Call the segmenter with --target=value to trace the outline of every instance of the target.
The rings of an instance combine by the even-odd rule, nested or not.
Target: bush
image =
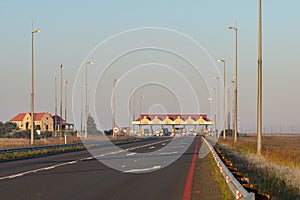
[[[108,130],[105,130],[104,133],[106,136],[110,136],[114,134],[113,133],[112,129]]]
[[[1,137],[5,137],[8,133],[14,132],[18,130],[17,124],[15,123],[9,122],[5,122],[7,123],[0,122],[0,135]]]

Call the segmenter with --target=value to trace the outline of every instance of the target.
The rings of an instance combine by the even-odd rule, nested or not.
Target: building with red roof
[[[47,112],[43,112],[41,113],[34,113],[34,123],[37,129],[37,130],[44,131],[53,131],[53,120],[51,114],[50,114]],[[27,130],[31,129],[31,113],[27,113],[20,113],[18,114],[9,121],[15,123],[16,123],[19,129],[22,130]]]

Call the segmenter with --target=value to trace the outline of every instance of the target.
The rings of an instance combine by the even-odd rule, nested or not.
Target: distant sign
[[[116,134],[120,132],[120,128],[117,126],[116,125],[113,129],[113,132]]]

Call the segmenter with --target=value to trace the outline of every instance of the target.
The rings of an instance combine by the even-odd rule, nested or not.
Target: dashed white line
[[[160,153],[157,155],[166,155],[177,154],[179,152],[176,151],[174,152],[166,152]]]
[[[160,169],[162,167],[160,166],[154,166],[150,168],[138,169],[133,169],[125,171],[124,172],[124,173],[128,173],[141,172],[149,171],[157,169]]]
[[[127,156],[131,156],[137,154],[133,152],[134,153],[129,153],[125,155]]]

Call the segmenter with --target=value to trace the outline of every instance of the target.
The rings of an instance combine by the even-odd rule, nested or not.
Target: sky
[[[257,77],[257,12],[258,2],[251,0],[231,0],[149,1],[134,0],[120,1],[103,1],[89,0],[85,1],[67,0],[62,1],[12,0],[0,0],[0,22],[1,26],[0,39],[0,82],[1,99],[0,108],[0,121],[7,121],[20,112],[30,112],[31,71],[31,31],[39,28],[42,32],[34,34],[35,62],[35,111],[54,113],[54,77],[60,75],[59,66],[63,63],[63,79],[69,81],[68,90],[68,118],[78,129],[82,110],[85,62],[92,59],[95,63],[89,67],[89,109],[99,123],[102,130],[111,127],[112,89],[113,81],[116,77],[121,78],[116,87],[116,119],[120,126],[128,125],[128,117],[129,89],[136,89],[135,102],[135,116],[139,111],[139,96],[144,95],[142,113],[200,113],[211,115],[209,97],[216,99],[209,88],[218,88],[217,81],[212,80],[214,76],[223,77],[223,65],[216,61],[221,58],[226,60],[226,85],[230,85],[234,77],[235,57],[234,45],[235,37],[233,30],[228,30],[228,26],[233,25],[238,26],[238,110],[240,130],[244,132],[256,132]],[[300,71],[298,59],[300,48],[299,0],[276,1],[264,0],[263,5],[263,122],[264,132],[300,132],[300,105],[299,77]],[[108,66],[116,57],[135,48],[154,46],[156,48],[128,53]],[[179,55],[183,56],[195,64],[194,68]],[[160,48],[169,50],[163,52]]]

